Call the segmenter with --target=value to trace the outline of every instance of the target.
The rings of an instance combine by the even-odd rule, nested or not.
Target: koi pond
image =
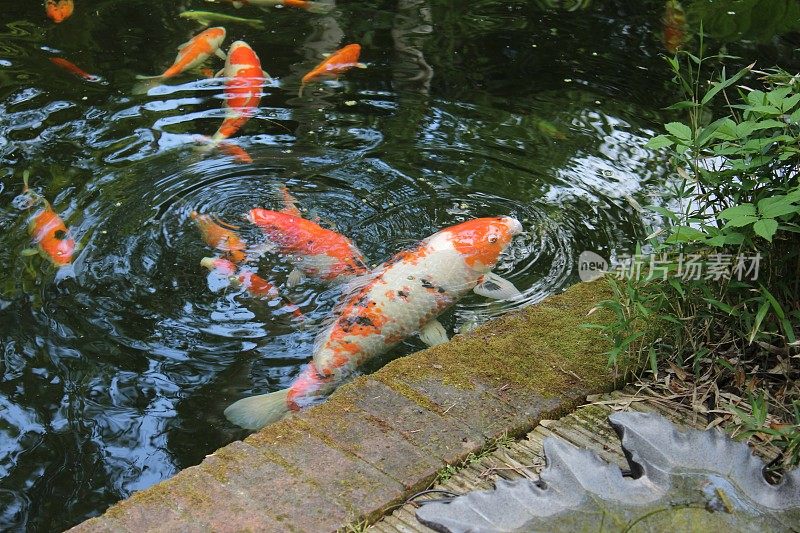
[[[645,141],[678,113],[663,109],[680,98],[664,58],[680,46],[697,53],[702,18],[709,50],[741,57],[729,60],[729,71],[757,60],[760,67],[798,68],[800,16],[795,0],[573,0],[464,0],[323,1],[330,9],[236,7],[227,1],[74,0],[74,13],[57,24],[46,15],[44,2],[5,2],[0,23],[0,530],[62,530],[103,512],[111,504],[195,464],[217,448],[248,434],[224,418],[223,409],[240,398],[287,388],[310,358],[314,338],[332,312],[342,287],[310,278],[288,288],[292,263],[266,245],[264,234],[244,218],[252,208],[283,209],[288,192],[303,216],[350,238],[373,267],[440,229],[475,217],[513,216],[524,226],[493,270],[521,290],[523,296],[499,302],[470,293],[440,317],[449,334],[539,300],[578,281],[576,258],[586,249],[608,257],[630,252],[655,215],[638,207],[668,202],[667,185],[673,173],[663,155],[644,148]],[[214,56],[160,83],[136,78],[163,72],[175,61],[176,48],[206,28],[203,21],[227,30],[219,50],[227,52],[235,40],[247,42],[271,77],[259,85],[260,103],[223,145],[207,142],[226,117],[224,61]],[[281,298],[259,298],[200,265],[202,258],[222,255],[205,242],[191,213],[206,214],[247,242],[247,266],[279,290]],[[76,243],[71,263],[58,269],[35,241],[35,213],[47,200]],[[300,97],[301,78],[332,53],[350,43],[361,44],[360,67],[306,85]],[[360,371],[367,372],[396,357],[425,347],[416,335]],[[208,11],[249,21],[189,14],[185,11]],[[297,321],[292,304],[306,317]],[[22,195],[26,175],[31,190]]]

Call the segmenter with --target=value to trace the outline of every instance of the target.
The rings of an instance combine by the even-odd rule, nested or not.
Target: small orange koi
[[[50,260],[57,267],[65,266],[71,263],[75,247],[75,242],[64,222],[52,208],[48,201],[30,190],[28,184],[28,173],[26,172],[23,177],[24,186],[22,193],[31,199],[33,205],[38,204],[42,206],[30,217],[28,230],[34,242],[38,245],[40,252]]]
[[[214,222],[211,216],[192,211],[190,215],[191,219],[196,223],[205,242],[211,247],[223,251],[225,256],[234,263],[241,263],[245,258],[246,245],[236,233]]]
[[[259,58],[248,44],[242,41],[236,41],[231,45],[223,72],[227,79],[224,90],[225,98],[225,118],[211,140],[213,145],[235,134],[256,112],[260,102],[262,88],[269,75],[262,70]]]
[[[213,27],[207,29],[195,36],[187,42],[178,47],[179,51],[172,65],[161,74],[156,76],[137,76],[137,79],[144,80],[154,80],[171,78],[199,65],[205,61],[212,55],[216,55],[225,60],[225,54],[219,49],[226,36],[226,30],[222,27]]]
[[[366,68],[366,64],[358,62],[361,50],[360,44],[350,44],[334,52],[313,69],[303,76],[298,94],[298,96],[302,96],[303,91],[306,85],[326,77],[335,77],[355,67],[360,68]]]
[[[88,73],[65,58],[57,57],[49,57],[49,61],[67,71],[87,81],[93,82],[100,81],[100,77]]]
[[[279,252],[292,256],[296,269],[290,274],[289,285],[293,285],[299,282],[303,274],[326,281],[341,281],[345,278],[367,273],[367,267],[363,256],[356,246],[347,238],[339,233],[326,229],[311,221],[288,213],[256,208],[249,212],[248,219],[263,230],[271,242],[277,246]]]
[[[201,260],[201,265],[211,271],[227,277],[246,290],[250,295],[260,299],[272,299],[280,296],[278,289],[268,281],[253,272],[245,270],[238,269],[234,263],[224,258],[214,258],[206,257]],[[296,305],[287,299],[283,298],[287,308],[295,318],[304,318],[305,316]]]
[[[73,0],[45,0],[45,8],[46,14],[54,23],[60,23],[68,18],[73,14],[74,8]]]

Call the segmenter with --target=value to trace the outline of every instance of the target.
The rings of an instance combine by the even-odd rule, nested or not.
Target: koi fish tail
[[[215,149],[219,147],[221,141],[215,139],[211,137],[204,135],[195,135],[194,139],[197,144],[194,149],[200,154],[204,156]]]
[[[288,394],[290,389],[284,389],[269,394],[253,396],[242,399],[232,404],[225,409],[224,414],[229,421],[243,428],[254,430],[259,429],[282,418],[290,411],[287,401]]]

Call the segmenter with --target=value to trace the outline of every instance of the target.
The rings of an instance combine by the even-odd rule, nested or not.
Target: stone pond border
[[[360,521],[375,521],[415,492],[428,487],[443,466],[456,463],[503,437],[520,437],[534,428],[541,419],[559,418],[580,404],[587,395],[609,391],[621,382],[604,355],[609,345],[596,330],[579,327],[584,323],[606,320],[604,313],[589,313],[595,304],[612,294],[604,281],[578,284],[531,307],[495,319],[466,334],[455,336],[451,342],[394,360],[373,374],[362,376],[338,389],[327,402],[285,419],[207,456],[202,462],[111,507],[101,516],[85,521],[71,530],[77,532],[124,531],[335,531]]]

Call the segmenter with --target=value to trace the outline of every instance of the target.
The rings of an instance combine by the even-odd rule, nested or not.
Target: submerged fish
[[[290,192],[286,186],[280,186],[279,191],[281,195],[281,198],[283,205],[281,212],[301,218],[303,218],[303,214],[297,206],[297,201],[294,197]]]
[[[227,142],[218,142],[218,148],[227,155],[233,158],[236,162],[246,164],[253,163],[253,160],[249,153],[243,148],[237,145]]]
[[[57,57],[49,57],[49,61],[67,71],[87,81],[94,82],[102,80],[99,76],[93,75],[86,72],[65,58]]]
[[[38,246],[38,250],[30,249],[23,251],[23,255],[29,255],[39,253],[51,261],[55,266],[62,267],[71,263],[75,247],[75,242],[64,222],[45,198],[30,190],[28,184],[28,174],[26,171],[23,177],[24,186],[22,193],[26,198],[29,208],[37,207],[36,211],[30,216],[28,230],[34,242]]]
[[[314,13],[328,13],[334,6],[319,2],[306,0],[206,0],[210,2],[220,3],[224,2],[232,4],[236,8],[240,8],[244,6],[252,6],[265,8],[282,6],[302,9]]]
[[[225,117],[217,131],[212,137],[210,146],[215,146],[221,141],[235,134],[257,111],[261,98],[262,88],[270,76],[262,70],[259,58],[249,45],[242,41],[236,41],[231,45],[222,74],[227,78],[224,89],[225,99]]]
[[[317,335],[314,345],[313,358],[289,388],[269,394],[245,398],[234,403],[225,410],[225,416],[234,423],[247,429],[256,429],[279,419],[290,411],[297,410],[318,398],[328,394],[352,374],[355,369],[368,360],[387,351],[406,338],[416,333],[430,346],[447,341],[447,334],[436,317],[470,291],[497,299],[513,298],[520,294],[511,283],[490,272],[514,237],[522,231],[521,223],[510,216],[475,219],[444,229],[421,242],[417,247],[398,254],[358,282],[336,311],[331,325]]]
[[[158,80],[170,78],[178,75],[188,70],[198,66],[208,59],[212,55],[216,55],[223,59],[226,58],[225,54],[219,49],[226,36],[226,30],[222,27],[214,27],[205,30],[178,47],[179,51],[172,65],[159,75],[153,76],[137,76],[137,79],[144,80]]]
[[[669,0],[666,2],[664,14],[662,19],[663,27],[662,41],[665,48],[670,54],[675,54],[682,46],[686,39],[687,31],[687,20],[685,11],[679,1],[675,0]]]
[[[358,62],[360,55],[361,48],[359,44],[350,44],[334,52],[304,76],[301,81],[301,86],[298,92],[298,96],[302,96],[303,91],[306,85],[327,77],[335,77],[355,67],[360,68],[366,68],[366,64]]]
[[[227,259],[219,257],[215,258],[207,257],[201,260],[200,264],[209,270],[213,274],[226,277],[228,280],[245,289],[251,296],[262,299],[273,299],[281,296],[276,287],[268,281],[251,271],[240,269],[231,261]],[[287,308],[295,318],[305,318],[301,310],[293,303],[283,298]]]
[[[248,212],[248,220],[261,228],[280,253],[289,255],[297,268],[290,274],[287,284],[292,286],[300,282],[304,275],[326,281],[343,280],[347,278],[365,274],[367,269],[363,256],[356,246],[346,237],[334,231],[326,229],[314,222],[288,213],[256,208]]]
[[[223,252],[228,259],[235,263],[240,263],[246,258],[246,246],[244,242],[235,232],[216,223],[211,216],[192,211],[190,215],[191,219],[196,223],[205,242],[211,247]]]
[[[45,0],[45,8],[46,14],[54,23],[59,23],[67,19],[73,14],[74,8],[73,0]]]
[[[256,19],[251,19],[239,17],[218,13],[206,11],[185,11],[179,14],[179,17],[195,21],[206,26],[216,23],[226,23],[244,24],[256,29],[266,29],[263,21]]]

